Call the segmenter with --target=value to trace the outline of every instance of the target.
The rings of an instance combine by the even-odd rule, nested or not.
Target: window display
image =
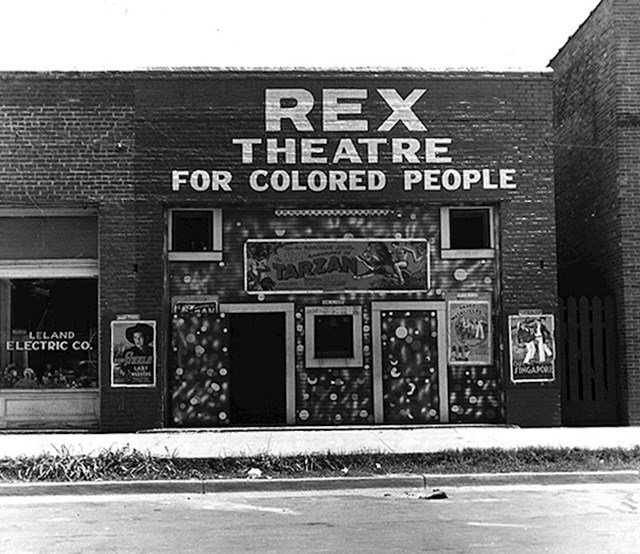
[[[0,279],[0,356],[2,371],[0,375],[0,388],[23,389],[79,388],[96,388],[98,384],[97,356],[97,279],[59,278],[55,279]]]

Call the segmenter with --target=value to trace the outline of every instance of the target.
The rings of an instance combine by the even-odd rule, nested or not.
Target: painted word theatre
[[[518,73],[192,72],[53,74],[3,73],[0,77],[4,126],[1,131],[0,244],[0,425],[4,427],[82,427],[116,431],[161,427],[401,425],[468,423],[560,424],[560,389],[555,346],[556,276],[551,133],[551,77],[547,74]]]

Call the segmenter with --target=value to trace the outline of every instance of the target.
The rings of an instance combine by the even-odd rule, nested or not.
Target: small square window
[[[169,220],[169,259],[177,261],[183,260],[188,261],[200,260],[207,261],[222,261],[222,215],[220,209],[171,209]]]
[[[314,343],[315,347],[314,358],[352,358],[354,350],[353,337],[353,315],[315,315],[315,330]]]
[[[489,207],[447,207],[441,209],[441,252],[442,258],[495,258],[494,246],[493,209]]]
[[[362,325],[362,306],[310,306],[305,309],[305,363],[307,368],[336,367],[334,368],[361,367],[363,362]]]

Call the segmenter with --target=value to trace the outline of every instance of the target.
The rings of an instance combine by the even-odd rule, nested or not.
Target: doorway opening
[[[281,312],[267,313],[246,312],[242,313],[230,313],[229,337],[230,363],[230,424],[239,426],[284,425],[287,421],[286,392],[287,388],[286,371],[286,314]]]

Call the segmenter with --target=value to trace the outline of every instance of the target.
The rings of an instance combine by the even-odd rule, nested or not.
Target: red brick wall
[[[6,73],[0,75],[0,152],[0,204],[20,207],[93,205],[99,210],[102,425],[103,430],[129,430],[165,425],[166,356],[169,315],[165,265],[165,207],[170,205],[235,206],[296,205],[311,207],[340,204],[361,205],[488,203],[498,206],[501,233],[498,290],[503,302],[498,308],[503,350],[502,360],[508,423],[555,425],[560,421],[559,385],[509,385],[506,316],[526,307],[556,313],[555,225],[551,136],[551,76],[547,74],[271,73],[171,72],[124,74],[30,74]],[[227,166],[241,176],[249,170],[239,164],[239,146],[230,147],[230,139],[264,126],[260,88],[266,83],[275,87],[297,86],[318,90],[322,86],[428,88],[428,100],[421,113],[429,129],[428,136],[452,136],[453,167],[511,167],[517,170],[518,190],[492,191],[398,193],[398,188],[369,196],[347,192],[337,199],[322,194],[282,195],[251,193],[245,190],[226,195],[171,191],[170,169]],[[154,389],[112,389],[109,385],[109,324],[117,315],[133,313],[158,322],[159,350],[159,386]],[[389,112],[380,102],[370,108],[373,115],[383,119]],[[545,409],[530,410],[539,402]]]

